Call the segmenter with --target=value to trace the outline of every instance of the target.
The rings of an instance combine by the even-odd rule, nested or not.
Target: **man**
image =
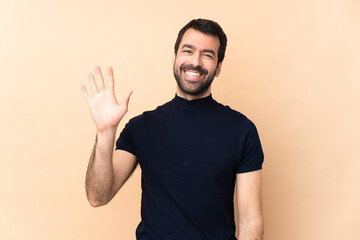
[[[226,35],[218,24],[210,20],[198,19],[190,22],[180,31],[175,45],[174,74],[177,84],[176,95],[172,100],[152,111],[148,111],[129,120],[116,142],[116,150],[113,151],[117,126],[126,112],[131,92],[127,94],[119,104],[115,98],[113,73],[111,68],[108,69],[108,82],[106,88],[99,67],[95,68],[96,80],[92,74],[88,76],[94,97],[89,96],[83,85],[82,92],[88,103],[97,128],[97,135],[94,148],[90,159],[86,177],[86,192],[90,204],[95,207],[107,204],[130,176],[139,162],[142,172],[142,182],[141,221],[136,230],[137,240],[157,239],[155,240],[188,239],[197,240],[204,239],[235,240],[235,231],[233,198],[235,183],[237,188],[237,201],[239,212],[239,240],[263,240],[263,220],[261,206],[261,171],[263,160],[263,153],[255,125],[243,115],[215,101],[211,94],[211,83],[220,73],[227,42]]]

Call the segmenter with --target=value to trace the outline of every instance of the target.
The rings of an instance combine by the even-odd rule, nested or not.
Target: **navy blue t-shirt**
[[[176,95],[171,101],[165,104],[131,119],[126,125],[116,143],[116,149],[122,149],[135,155],[142,171],[142,182],[141,221],[137,228],[136,233],[137,240],[210,240],[235,240],[235,229],[233,199],[235,183],[237,173],[242,173],[262,169],[263,153],[257,130],[254,124],[242,114],[217,102],[210,96],[203,98],[189,101]]]

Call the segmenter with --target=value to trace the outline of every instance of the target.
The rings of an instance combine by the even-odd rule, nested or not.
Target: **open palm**
[[[118,104],[114,91],[114,81],[113,72],[111,67],[109,67],[107,73],[108,77],[106,89],[105,87],[103,78],[100,67],[96,66],[95,68],[96,78],[96,82],[93,74],[89,74],[89,80],[91,87],[93,97],[90,97],[85,87],[81,85],[81,90],[89,106],[93,120],[94,120],[98,132],[101,132],[109,128],[116,127],[119,123],[122,118],[127,112],[129,99],[132,92],[129,92]]]

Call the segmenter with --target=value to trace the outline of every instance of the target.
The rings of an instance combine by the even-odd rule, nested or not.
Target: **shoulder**
[[[245,128],[250,129],[255,127],[255,124],[245,115],[241,112],[230,107],[231,106],[220,104],[222,103],[218,103],[218,107],[217,110],[218,112],[228,124],[233,125],[235,125],[242,128],[242,129]]]
[[[171,102],[168,102],[161,105],[152,110],[148,110],[143,112],[143,113],[131,118],[129,121],[130,126],[131,125],[135,125],[142,124],[151,120],[154,119],[160,118],[167,114],[171,108]]]

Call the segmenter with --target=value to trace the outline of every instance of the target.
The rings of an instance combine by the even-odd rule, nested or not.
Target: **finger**
[[[127,108],[130,99],[130,95],[131,96],[133,91],[131,90],[125,97],[123,101],[123,103]]]
[[[114,91],[114,78],[113,71],[112,67],[108,67],[107,72],[108,77],[107,80],[108,78],[107,85],[107,89],[110,90]]]
[[[96,80],[96,82],[100,91],[104,90],[104,82],[101,70],[99,66],[95,66]]]
[[[95,82],[94,76],[93,74],[89,74],[88,76],[91,88],[93,95],[97,94],[99,91]]]
[[[88,104],[90,100],[90,96],[89,96],[85,86],[81,85],[80,88],[82,93],[84,97],[87,102]]]

